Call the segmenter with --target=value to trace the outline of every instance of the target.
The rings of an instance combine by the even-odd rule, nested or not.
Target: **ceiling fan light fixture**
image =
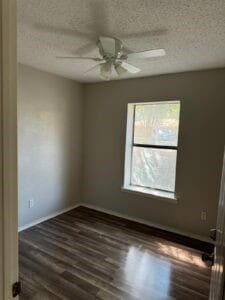
[[[106,62],[102,64],[101,63],[100,70],[100,77],[105,80],[110,80],[112,73],[112,63],[110,62]]]
[[[120,65],[122,64],[118,64],[116,65],[115,66],[116,73],[118,74],[119,78],[120,77],[129,72],[124,68]]]

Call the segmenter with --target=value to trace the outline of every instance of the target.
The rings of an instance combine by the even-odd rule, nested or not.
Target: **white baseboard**
[[[169,227],[148,221],[144,220],[145,219],[138,218],[123,214],[110,210],[99,207],[95,205],[90,204],[83,202],[81,202],[80,205],[97,211],[105,213],[122,218],[132,221],[149,226],[159,229],[167,231],[173,233],[181,235],[187,237],[199,240],[204,242],[213,243],[211,239],[207,237],[191,233],[180,230],[170,227]]]
[[[211,239],[207,237],[187,232],[170,227],[166,226],[156,223],[144,220],[144,219],[134,217],[124,214],[118,213],[112,210],[105,209],[98,206],[94,205],[84,202],[79,202],[74,205],[58,211],[47,216],[38,219],[34,221],[23,226],[19,227],[18,231],[20,232],[31,227],[48,220],[66,212],[76,208],[80,206],[86,207],[97,211],[105,213],[122,218],[142,224],[152,227],[170,232],[184,236],[206,242],[213,243]]]
[[[18,228],[18,232],[20,232],[31,227],[48,220],[57,216],[64,213],[76,208],[82,205],[81,204],[80,202],[79,202],[74,205],[57,211],[51,214],[49,214],[49,215],[38,219],[32,222]]]

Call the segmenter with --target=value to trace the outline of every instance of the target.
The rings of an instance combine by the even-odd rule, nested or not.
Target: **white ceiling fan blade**
[[[99,40],[102,48],[105,53],[108,53],[114,55],[116,52],[116,42],[114,38],[108,37],[100,37]]]
[[[116,72],[119,77],[120,77],[128,73],[127,69],[126,69],[120,64],[118,64],[114,66]]]
[[[128,54],[128,58],[148,58],[157,57],[161,57],[166,55],[166,53],[164,49],[156,49],[154,50],[149,50],[141,52],[134,53],[130,53]]]
[[[103,63],[98,64],[89,69],[82,74],[86,74],[92,71],[97,71],[98,70],[99,71],[102,64]]]
[[[55,58],[60,59],[73,59],[88,60],[101,61],[104,59],[92,57],[82,57],[68,56],[58,56]]]
[[[126,62],[122,62],[121,64],[121,68],[122,67],[130,73],[134,74],[139,72],[142,71],[138,68]]]

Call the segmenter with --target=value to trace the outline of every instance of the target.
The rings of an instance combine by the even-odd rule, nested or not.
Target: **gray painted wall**
[[[159,76],[146,78],[82,85],[73,81],[33,69],[19,64],[18,81],[18,100],[19,184],[19,226],[23,226],[38,219],[70,206],[81,200],[87,203],[145,220],[191,233],[208,236],[209,229],[215,225],[223,151],[225,139],[225,91],[224,87],[225,75],[225,69],[200,72],[193,72]],[[176,191],[180,197],[178,204],[173,204],[155,199],[133,194],[122,192],[126,121],[126,105],[130,102],[157,101],[181,100],[181,116],[178,158]],[[200,221],[200,214],[204,208],[207,212],[207,222]],[[29,199],[34,199],[34,207],[29,208]]]
[[[85,86],[85,113],[83,189],[82,198],[84,202],[117,212],[175,228],[187,232],[207,236],[210,228],[215,226],[222,162],[223,150],[225,139],[225,69],[200,72],[193,72],[159,76],[146,78],[90,84]],[[173,204],[133,194],[122,192],[125,140],[126,118],[126,107],[128,102],[158,101],[159,100],[181,100],[181,108],[180,136],[178,153],[176,190],[180,198],[178,204]],[[207,222],[201,221],[200,216],[203,209],[207,210]]]
[[[70,206],[81,200],[80,195],[80,181],[82,149],[83,95],[83,86],[71,80],[66,79],[30,68],[25,66],[19,65],[18,74],[18,150],[19,172],[19,227],[46,216],[59,210]],[[29,208],[29,200],[34,198],[34,207]]]

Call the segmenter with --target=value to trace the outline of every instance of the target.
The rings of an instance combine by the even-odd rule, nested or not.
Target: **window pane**
[[[179,119],[180,103],[156,103],[154,104],[148,104],[136,105],[135,113],[134,136],[134,143],[154,145],[160,145],[177,146],[178,136]]]
[[[177,154],[177,150],[165,149],[158,149],[139,147],[133,147],[132,165],[131,182],[132,185],[135,185],[164,190],[174,192],[175,188],[176,159]]]

